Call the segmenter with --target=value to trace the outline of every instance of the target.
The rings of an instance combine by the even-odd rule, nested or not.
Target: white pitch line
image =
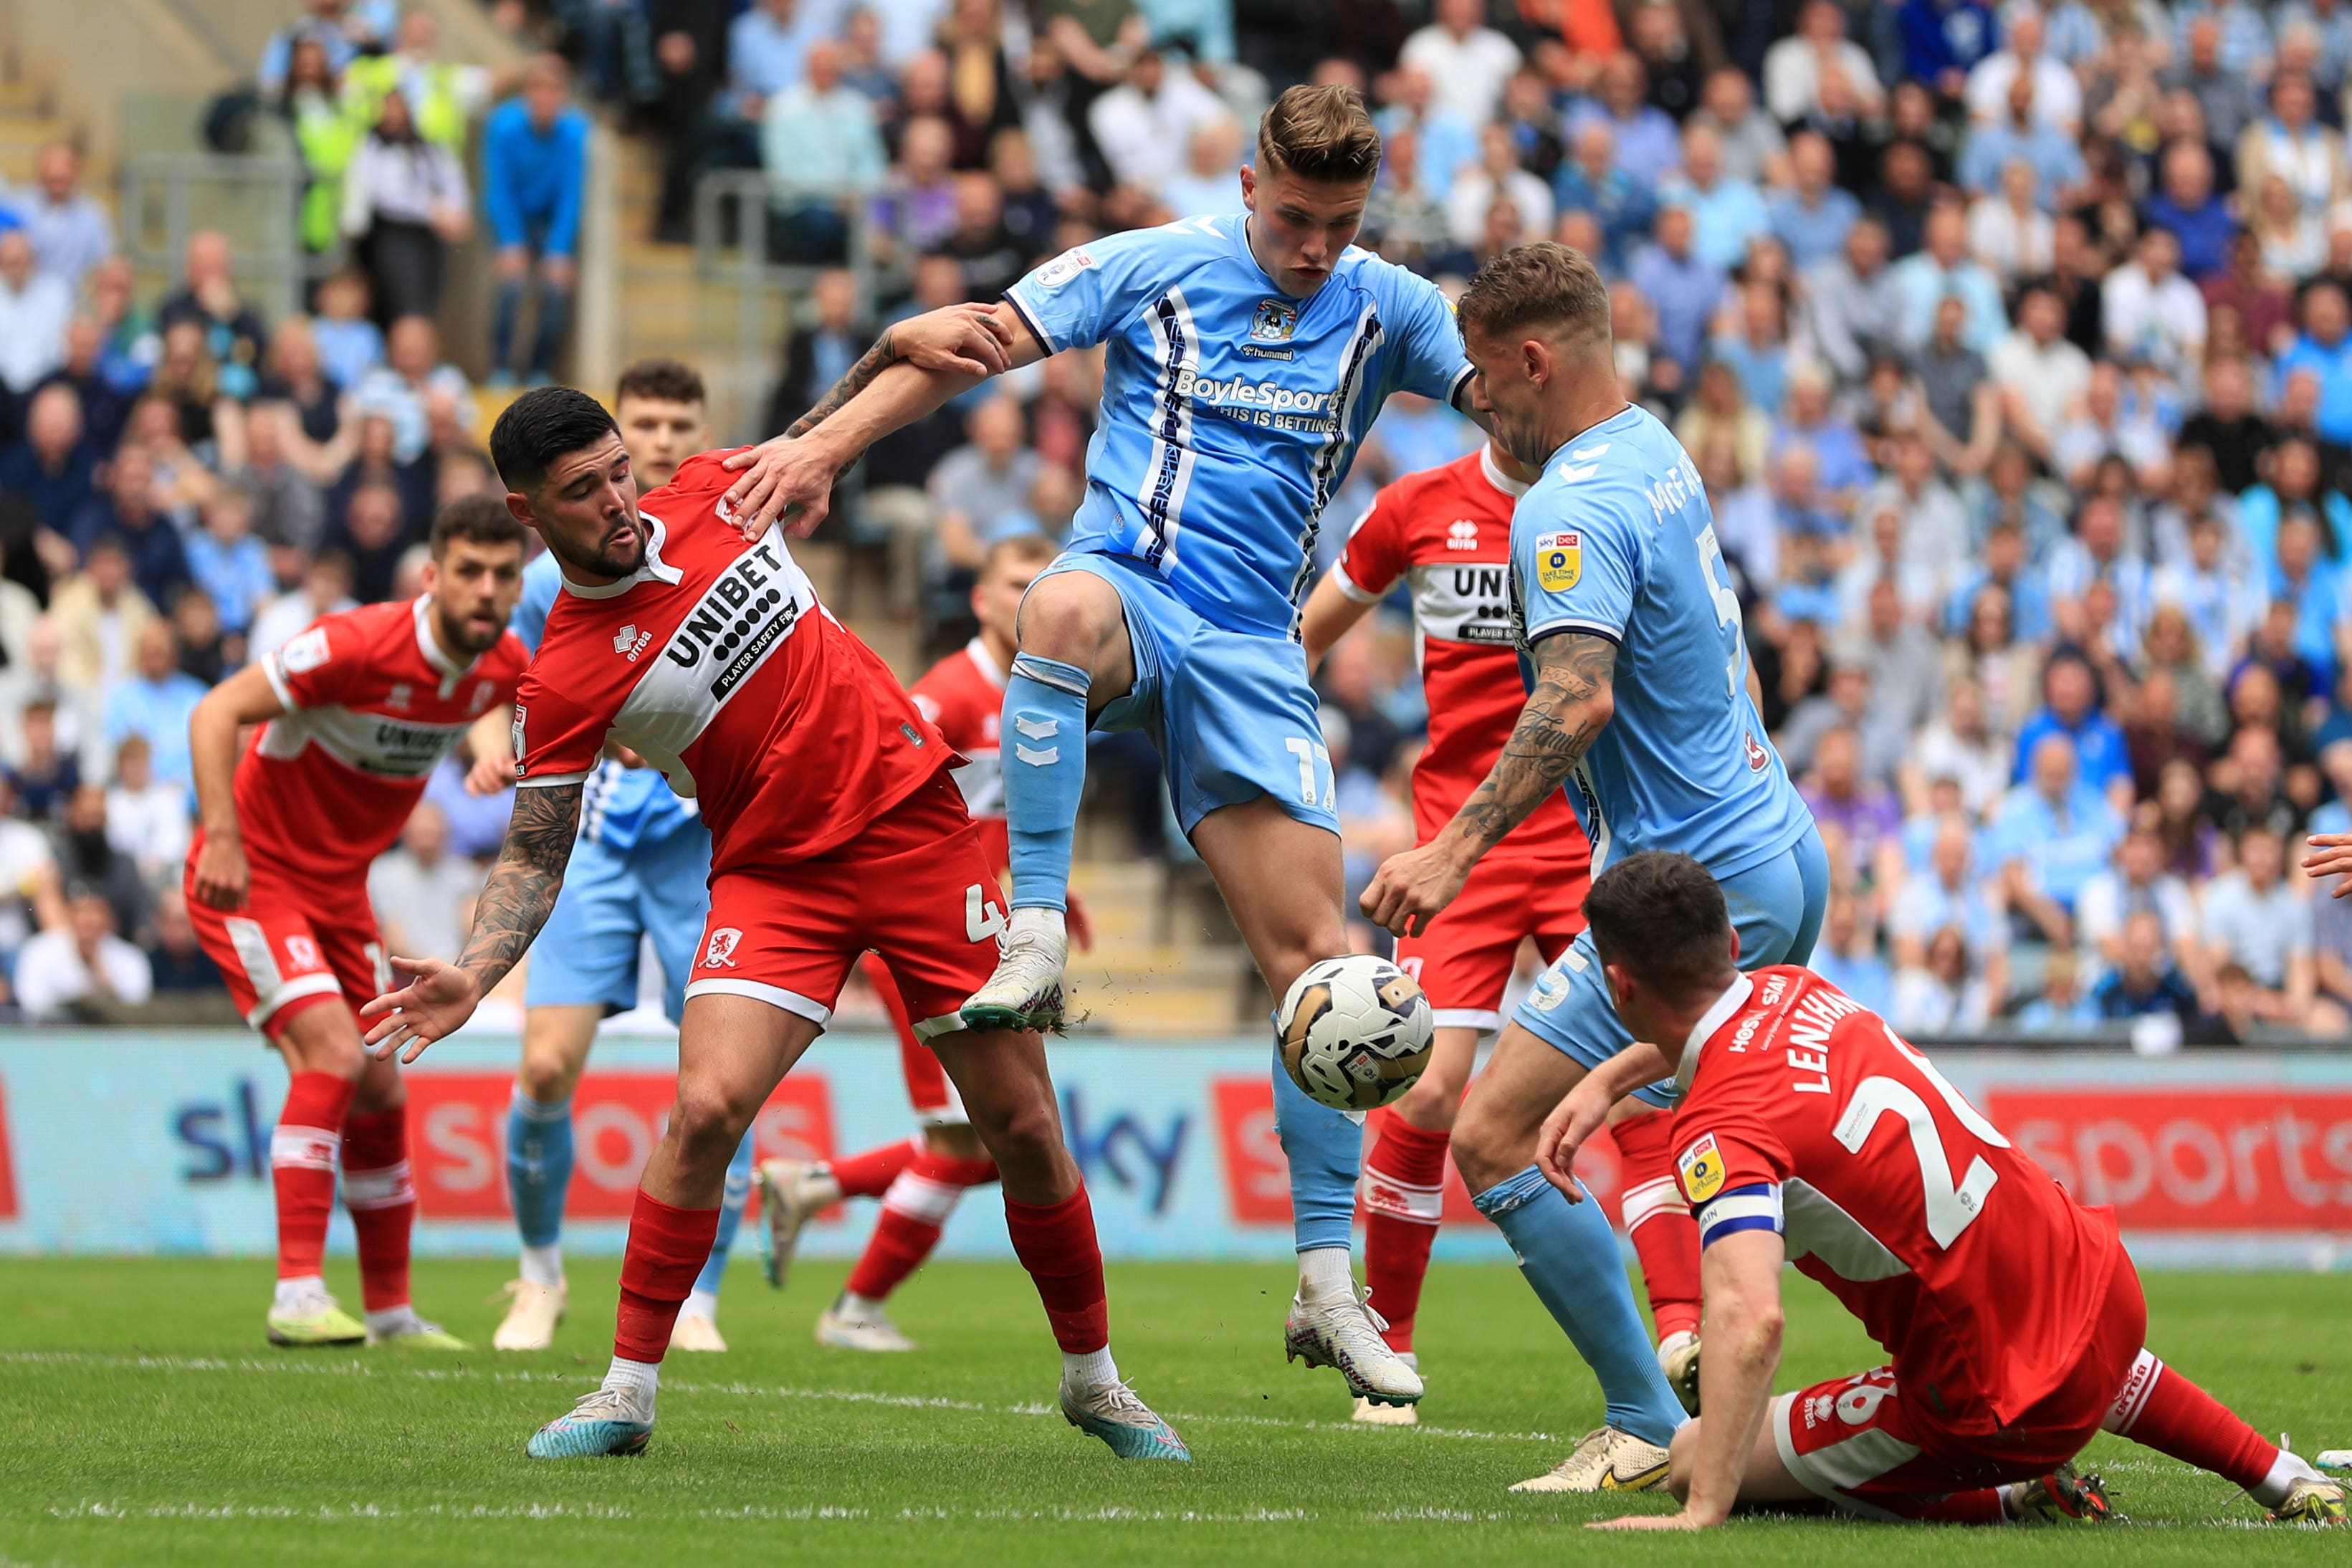
[[[878,1511],[866,1507],[829,1505],[790,1507],[761,1505],[647,1511],[624,1506],[556,1503],[509,1505],[437,1503],[411,1508],[366,1502],[296,1507],[291,1505],[181,1503],[137,1504],[87,1500],[71,1507],[52,1507],[45,1511],[54,1520],[148,1520],[213,1522],[277,1520],[331,1523],[422,1520],[473,1521],[503,1520],[673,1521],[684,1518],[765,1521],[824,1521],[993,1522],[1269,1524],[1312,1523],[1326,1517],[1319,1510],[1255,1509],[1229,1511],[1133,1508],[1123,1506],[1039,1508],[995,1507],[958,1510],[926,1507]],[[1349,1521],[1389,1523],[1507,1521],[1529,1516],[1507,1511],[1423,1509],[1380,1510],[1336,1516]]]
[[[111,1354],[106,1352],[0,1352],[0,1363],[92,1365],[130,1371],[226,1373],[580,1385],[594,1380],[589,1373],[520,1371],[491,1372],[463,1368],[383,1367],[348,1361]],[[939,1396],[899,1395],[867,1391],[762,1384],[745,1382],[666,1381],[661,1386],[669,1393],[868,1405],[887,1407],[1033,1416],[1059,1415],[1058,1407],[1033,1402],[999,1405]],[[1167,1411],[1171,1421],[1374,1436],[1383,1441],[1399,1428],[1372,1429],[1350,1421],[1303,1421],[1252,1415]],[[1456,1440],[1545,1443],[1562,1441],[1555,1435],[1540,1432],[1508,1433],[1422,1425],[1406,1429],[1423,1436]]]

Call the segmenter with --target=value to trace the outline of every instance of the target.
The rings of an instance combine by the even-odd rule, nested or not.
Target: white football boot
[[[871,1352],[908,1352],[918,1348],[915,1342],[900,1332],[879,1308],[852,1315],[845,1311],[839,1300],[822,1313],[815,1325],[814,1337],[819,1345]]]
[[[568,1283],[547,1288],[518,1278],[503,1288],[503,1292],[511,1298],[507,1310],[491,1341],[494,1350],[524,1352],[551,1349],[554,1331],[565,1314],[568,1305]]]
[[[987,982],[959,1009],[964,1025],[971,1029],[1058,1032],[1065,1023],[1064,975],[1068,948],[1064,911],[1034,906],[1013,909],[996,967]]]
[[[1381,1333],[1387,1324],[1368,1304],[1369,1292],[1352,1283],[1348,1295],[1329,1297],[1310,1306],[1295,1294],[1286,1326],[1286,1359],[1305,1361],[1309,1367],[1328,1366],[1339,1371],[1352,1393],[1360,1399],[1384,1405],[1409,1406],[1423,1397],[1423,1384],[1413,1366],[1387,1345]]]
[[[1568,1458],[1545,1474],[1511,1486],[1512,1492],[1553,1492],[1651,1491],[1665,1488],[1668,1479],[1668,1450],[1618,1429],[1603,1426],[1588,1434]]]
[[[1657,1360],[1669,1385],[1687,1413],[1694,1415],[1699,1414],[1699,1375],[1701,1343],[1698,1334],[1686,1331],[1681,1331],[1668,1336],[1657,1348]]]
[[[1397,1405],[1376,1403],[1359,1394],[1354,1398],[1351,1420],[1357,1423],[1375,1425],[1412,1426],[1418,1423],[1418,1405],[1413,1404]],[[1417,1352],[1398,1352],[1399,1359],[1418,1374]]]
[[[755,1173],[769,1243],[764,1262],[765,1276],[773,1289],[784,1288],[799,1236],[806,1224],[824,1209],[841,1200],[839,1185],[814,1163],[776,1156],[759,1163]]]
[[[681,1312],[675,1321],[668,1343],[670,1350],[695,1352],[725,1352],[729,1347],[713,1319],[696,1313]]]
[[[1171,1426],[1150,1410],[1124,1382],[1077,1387],[1066,1378],[1059,1391],[1059,1404],[1067,1423],[1105,1442],[1119,1458],[1190,1462],[1191,1457],[1187,1446]]]
[[[613,1456],[635,1456],[645,1451],[655,1421],[650,1395],[641,1400],[624,1390],[601,1387],[580,1398],[572,1411],[544,1425],[529,1439],[526,1450],[530,1457],[543,1459]]]

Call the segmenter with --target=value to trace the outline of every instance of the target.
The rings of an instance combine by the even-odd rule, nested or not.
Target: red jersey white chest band
[[[442,650],[433,637],[429,597],[378,605],[325,616],[263,658],[262,668],[286,712],[269,721],[253,740],[236,774],[235,794],[242,837],[250,850],[296,868],[340,876],[364,867],[394,841],[435,768],[482,713],[511,700],[529,654],[510,632],[474,661],[459,662]]]
[[[714,835],[714,873],[752,862],[782,864],[825,853],[956,758],[878,658],[824,610],[776,528],[749,545],[723,511],[723,494],[733,479],[714,452],[688,460],[672,484],[646,498],[639,510],[650,537],[644,563],[634,575],[606,585],[580,585],[566,578],[517,700],[514,735],[519,785],[540,787],[581,783],[594,767],[609,739],[632,747],[664,772],[680,795],[696,799]]]
[[[1009,671],[998,662],[982,639],[975,637],[961,649],[942,658],[912,687],[910,694],[918,709],[937,727],[949,744],[966,760],[952,774],[974,818],[1003,818],[1006,813],[1000,737],[1002,703]]]
[[[1955,1430],[1990,1429],[2026,1410],[2064,1379],[2094,1326],[2120,1245],[2111,1211],[2084,1210],[1878,1017],[1808,970],[1771,966],[1741,977],[1693,1029],[1678,1074],[1688,1091],[1675,1112],[1676,1179],[1699,1220],[1703,1246],[1746,1230],[1779,1230],[1797,1268],[1830,1289],[1892,1355],[1898,1374],[1931,1394]]]
[[[1339,587],[1359,604],[1378,604],[1402,578],[1409,585],[1429,721],[1428,742],[1414,770],[1412,793],[1417,837],[1425,844],[1446,824],[1491,770],[1525,705],[1525,691],[1512,639],[1508,583],[1512,516],[1517,497],[1528,488],[1503,474],[1484,444],[1476,452],[1386,486],[1351,532],[1336,568]],[[1563,794],[1547,798],[1488,858],[1534,858],[1569,868],[1589,863],[1589,847]]]

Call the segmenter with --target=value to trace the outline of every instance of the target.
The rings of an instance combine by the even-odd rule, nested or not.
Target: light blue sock
[[[1015,657],[1002,708],[1001,733],[1014,908],[1039,906],[1066,910],[1075,828],[1085,782],[1089,673],[1076,667],[1025,653]]]
[[[1615,1233],[1589,1190],[1582,1203],[1571,1204],[1532,1165],[1474,1197],[1474,1205],[1506,1234],[1528,1282],[1595,1373],[1602,1389],[1609,1425],[1664,1447],[1686,1416],[1664,1377],[1633,1300]]]
[[[1363,1129],[1345,1113],[1313,1101],[1291,1079],[1276,1054],[1272,1074],[1277,1133],[1288,1163],[1297,1250],[1350,1247],[1356,1186],[1360,1168]]]
[[[551,1246],[560,1240],[567,1189],[574,1158],[571,1099],[544,1103],[529,1097],[518,1084],[511,1094],[507,1141],[511,1202],[523,1245],[533,1247]]]
[[[695,1289],[717,1294],[723,1279],[730,1251],[740,1222],[751,1184],[753,1167],[753,1135],[748,1129],[727,1170],[713,1250],[695,1283]]]

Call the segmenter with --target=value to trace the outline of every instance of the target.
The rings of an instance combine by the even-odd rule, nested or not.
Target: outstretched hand
[[[415,975],[410,984],[380,996],[360,1008],[362,1022],[373,1021],[364,1037],[371,1054],[378,1059],[389,1059],[397,1052],[402,1064],[413,1063],[430,1044],[454,1033],[469,1019],[480,1001],[479,984],[470,972],[437,959],[393,958],[389,961],[395,971]]]
[[[1582,1202],[1584,1194],[1573,1173],[1574,1160],[1585,1142],[1606,1123],[1612,1104],[1604,1092],[1586,1093],[1587,1086],[1597,1085],[1597,1078],[1588,1074],[1543,1121],[1536,1143],[1536,1163],[1542,1173],[1571,1204]]]
[[[892,337],[899,359],[927,372],[956,374],[982,380],[1011,369],[1010,351],[1013,342],[1013,328],[999,316],[993,304],[969,302],[942,308],[910,319],[893,327]]]
[[[2301,864],[2309,878],[2316,879],[2336,876],[2342,878],[2331,891],[2331,896],[2337,899],[2352,896],[2352,834],[2320,834],[2311,836],[2307,842],[2309,851]]]

